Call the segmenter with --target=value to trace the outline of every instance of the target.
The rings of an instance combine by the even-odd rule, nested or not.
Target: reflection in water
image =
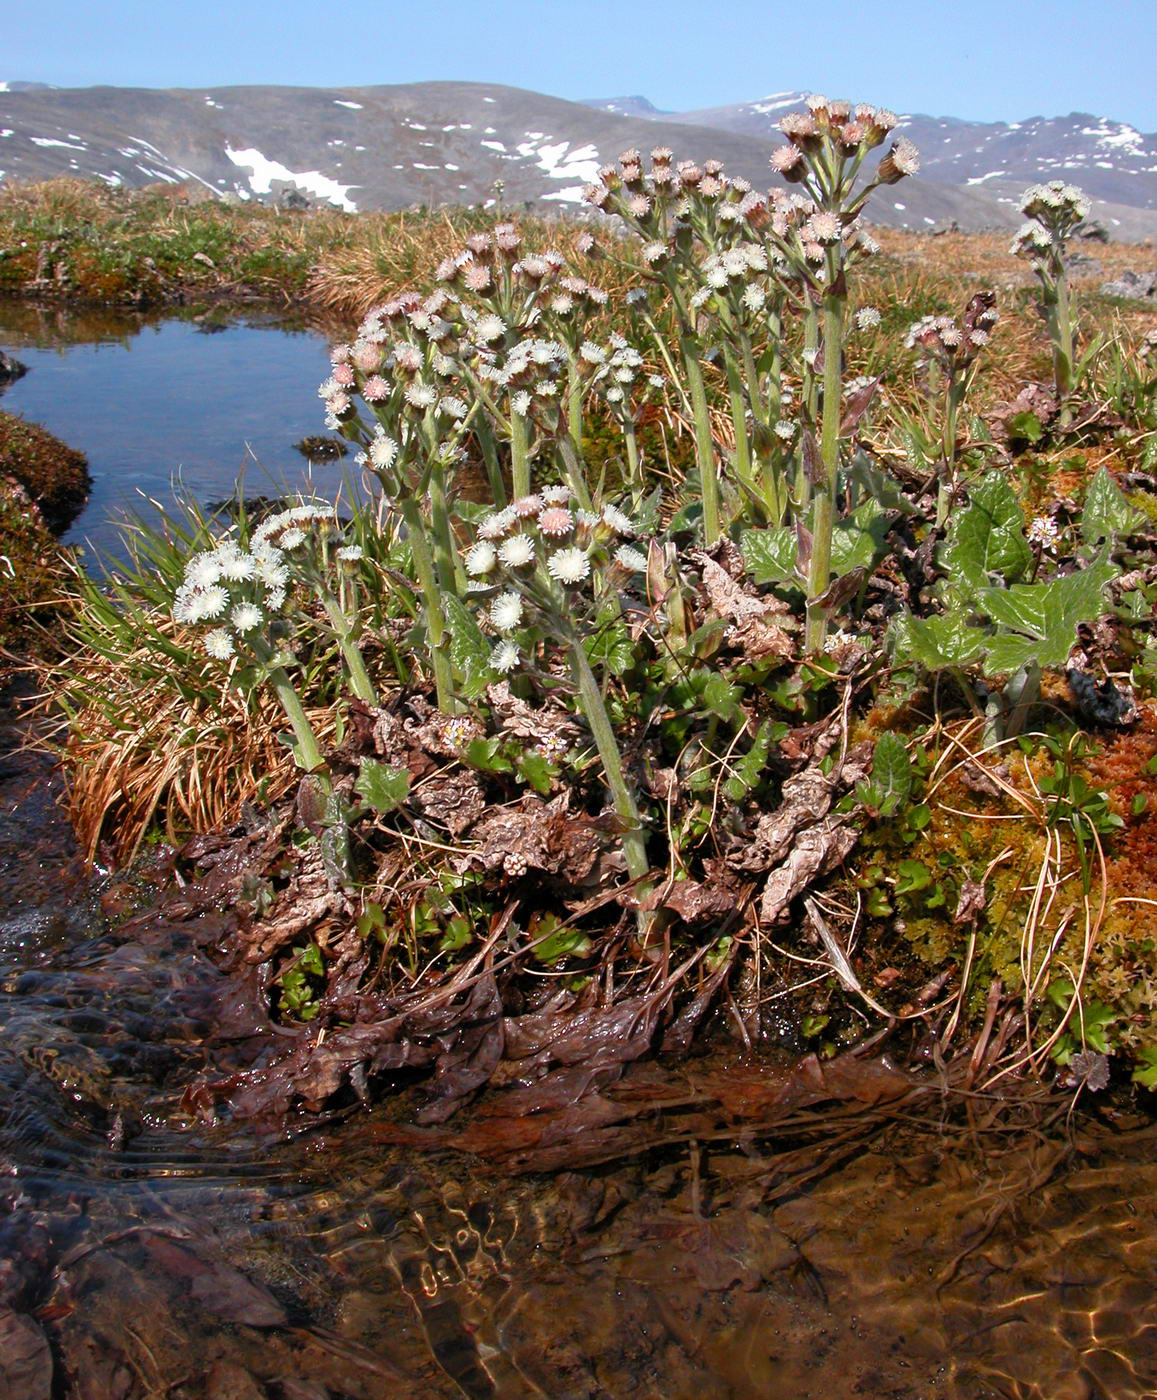
[[[89,505],[66,538],[108,550],[117,544],[115,521],[126,513],[147,510],[143,496],[171,502],[174,485],[203,504],[231,496],[240,473],[252,494],[275,494],[285,484],[294,489],[307,485],[307,470],[292,445],[304,436],[323,432],[323,410],[316,390],[329,369],[326,336],[285,319],[254,317],[235,322],[165,318],[102,309],[80,313],[0,299],[0,346],[17,355],[31,371],[4,392],[3,409],[36,422],[87,455],[95,483]],[[315,489],[330,497],[344,480],[341,462],[313,468]]]

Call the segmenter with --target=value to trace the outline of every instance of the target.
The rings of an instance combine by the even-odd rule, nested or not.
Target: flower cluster
[[[231,537],[221,540],[213,550],[200,552],[188,561],[182,582],[175,592],[172,614],[175,621],[185,625],[216,624],[204,639],[204,649],[214,659],[227,660],[236,653],[239,644],[246,645],[262,634],[268,621],[283,610],[291,580],[293,559],[315,529],[325,530],[334,520],[332,507],[306,503],[280,512],[265,519],[254,532],[247,547]]]
[[[905,340],[906,348],[924,350],[941,368],[949,379],[954,379],[971,365],[982,348],[988,343],[991,331],[1000,318],[995,306],[995,293],[982,291],[972,298],[960,322],[949,316],[927,316],[911,325]]]
[[[1090,209],[1088,199],[1079,188],[1058,180],[1031,186],[1023,192],[1020,207],[1027,219],[1018,232],[1009,250],[1014,254],[1040,262],[1052,256],[1063,256],[1063,246],[1068,237],[1088,216]]]
[[[633,521],[617,507],[607,504],[598,514],[580,508],[567,486],[550,486],[489,515],[480,522],[475,543],[464,554],[464,568],[471,581],[471,599],[486,606],[485,623],[498,637],[490,665],[502,672],[513,670],[524,657],[513,635],[547,622],[542,635],[566,636],[584,607],[575,590],[599,582],[618,589],[647,568],[647,554],[627,542],[637,534]]]

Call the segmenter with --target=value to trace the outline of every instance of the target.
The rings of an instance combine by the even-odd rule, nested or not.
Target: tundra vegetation
[[[871,231],[869,196],[919,168],[891,113],[817,97],[786,119],[772,166],[788,183],[768,194],[665,150],[625,152],[586,193],[593,217],[565,225],[471,214],[351,217],[179,207],[68,186],[10,192],[0,210],[3,284],[127,290],[272,288],[363,319],[334,349],[320,411],[372,488],[366,497],[173,510],[163,529],[128,526],[129,563],[106,581],[75,575],[68,661],[48,675],[66,714],[73,812],[89,852],[125,861],[156,840],[172,845],[188,908],[232,907],[228,958],[259,967],[287,1035],[262,1075],[203,1090],[260,1115],[383,1090],[428,1068],[428,1118],[438,1120],[495,1077],[527,1081],[561,1065],[575,1095],[648,1052],[685,1049],[698,1031],[831,1056],[886,1032],[897,1054],[929,1053],[946,1082],[978,1091],[1046,1082],[1096,1092],[1112,1074],[1157,1085],[1155,864],[1157,507],[1157,339],[1137,315],[1074,290],[1066,261],[1087,208],[1079,191],[1058,182],[1030,188],[1009,263],[990,240],[915,240]],[[994,270],[961,281],[962,260]],[[101,208],[88,226],[70,206]]]

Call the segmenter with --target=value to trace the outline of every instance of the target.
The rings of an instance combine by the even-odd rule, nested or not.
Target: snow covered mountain
[[[203,89],[54,88],[30,83],[0,83],[0,180],[33,180],[68,174],[131,187],[161,182],[244,199],[281,199],[291,192],[350,211],[502,201],[506,205],[580,210],[583,186],[625,148],[668,145],[682,158],[722,160],[728,172],[766,187],[772,179],[767,160],[779,118],[803,99],[801,93],[779,93],[757,102],[699,112],[661,113],[640,96],[576,103],[499,85],[445,82],[335,89],[256,86]],[[1119,238],[1157,237],[1157,139],[1100,119],[1077,117],[997,126],[905,116],[906,132],[924,149],[923,175],[881,195],[869,207],[869,218],[886,225],[924,229],[953,222],[964,228],[1006,227],[1018,221],[1013,198],[1028,181],[1063,174],[1107,202],[1095,213]]]

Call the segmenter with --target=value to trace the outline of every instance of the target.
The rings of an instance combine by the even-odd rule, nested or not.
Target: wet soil
[[[205,1071],[238,1072],[267,1050],[261,989],[229,982],[205,954],[214,915],[171,924],[148,911],[121,918],[127,894],[84,873],[58,806],[59,781],[48,758],[13,748],[21,723],[11,704],[0,715],[0,1395],[32,1400],[220,1400],[494,1396],[576,1400],[689,1397],[1032,1397],[1036,1400],[1140,1400],[1157,1392],[1157,1132],[1141,1114],[1037,1112],[1033,1132],[976,1102],[970,1115],[930,1096],[894,1100],[886,1113],[864,1092],[768,1130],[720,1110],[817,1072],[722,1051],[664,1071],[643,1063],[604,1096],[631,1128],[630,1147],[578,1168],[579,1150],[550,1171],[521,1170],[510,1145],[527,1137],[512,1100],[491,1096],[452,1124],[461,1146],[415,1135],[406,1101],[340,1113],[268,1141],[225,1119],[203,1123],[185,1102],[185,1089]]]

